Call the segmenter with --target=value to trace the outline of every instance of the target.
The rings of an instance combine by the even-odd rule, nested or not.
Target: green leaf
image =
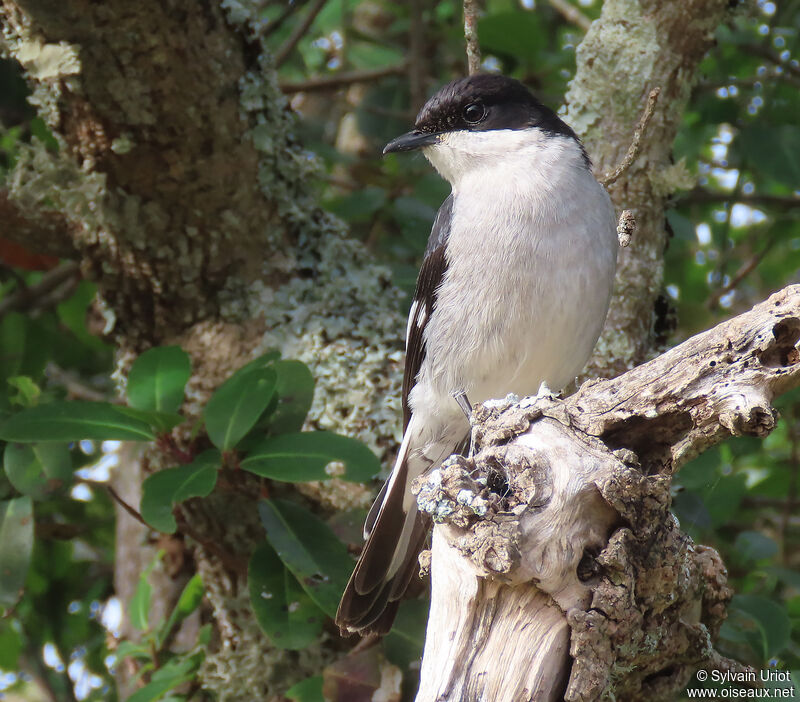
[[[174,427],[184,422],[185,418],[181,414],[151,410],[142,410],[130,407],[114,405],[117,411],[127,416],[144,423],[153,428],[156,432],[163,433],[171,431]]]
[[[62,488],[71,480],[73,472],[69,449],[65,443],[47,443],[33,444],[6,444],[3,460],[5,472],[10,482],[18,491],[35,499],[43,499]]]
[[[204,593],[204,588],[200,574],[195,574],[187,583],[182,592],[166,623],[161,627],[156,637],[156,645],[160,649],[174,628],[195,611],[200,605],[202,601]]]
[[[408,667],[411,663],[420,659],[422,655],[430,603],[427,599],[411,599],[401,603],[394,625],[383,641],[385,654],[390,661],[404,669]]]
[[[285,500],[263,500],[259,502],[259,514],[266,531],[267,539],[285,565],[309,596],[327,615],[334,617],[339,599],[349,577],[352,566],[352,561],[345,546],[322,520],[301,506]]]
[[[35,406],[41,394],[39,386],[28,376],[21,375],[8,378],[7,382],[10,387],[17,392],[10,396],[10,402],[14,405],[24,408]]]
[[[311,677],[297,683],[287,690],[285,696],[295,702],[326,702],[323,693],[323,677],[321,675]]]
[[[301,429],[313,401],[315,382],[311,371],[304,363],[294,360],[275,361],[272,366],[277,373],[276,392],[279,404],[269,420],[268,429],[273,434],[280,434],[297,431]]]
[[[267,367],[257,368],[238,371],[219,387],[209,401],[204,414],[208,434],[214,445],[224,451],[231,450],[249,432],[267,407],[275,391],[277,380],[276,371]]]
[[[516,60],[525,59],[533,60],[537,57],[542,47],[548,44],[537,13],[523,10],[505,12],[498,12],[480,19],[478,25],[478,34],[481,46],[485,51],[499,55],[512,57]]]
[[[151,656],[151,651],[148,645],[126,640],[120,643],[114,652],[115,656],[118,662],[127,657],[130,657],[139,660],[149,660]]]
[[[800,182],[800,127],[793,125],[778,125],[767,127],[762,124],[756,124],[741,130],[734,143],[747,161],[768,177],[793,188]]]
[[[375,477],[380,470],[380,462],[370,449],[358,440],[324,431],[311,432],[300,432],[269,437],[259,442],[241,463],[242,468],[261,476],[277,480],[295,482],[333,478],[325,469],[328,464],[335,461],[343,462],[346,467],[345,473],[337,477],[354,482],[365,482]]]
[[[281,649],[300,650],[305,648],[315,641],[322,629],[325,615],[301,588],[292,574],[287,570],[270,544],[264,542],[253,552],[248,569],[248,582],[251,604],[257,620],[262,629],[269,637],[274,646]]]
[[[202,654],[198,653],[191,656],[181,656],[171,659],[162,667],[154,672],[149,683],[135,692],[125,702],[154,702],[161,699],[167,692],[196,677],[196,672],[202,660]]]
[[[24,496],[0,502],[0,606],[11,607],[18,601],[27,576],[30,563],[34,537],[33,505],[30,497]]]
[[[763,559],[770,558],[778,552],[778,546],[775,541],[757,531],[743,531],[737,536],[733,546],[734,552],[738,558],[747,561],[757,561]]]
[[[0,669],[7,671],[14,671],[18,669],[18,661],[22,648],[22,641],[19,633],[14,627],[14,620],[10,618],[0,618]]]
[[[146,631],[149,627],[149,615],[152,591],[152,588],[149,582],[149,577],[151,573],[164,554],[164,550],[159,550],[151,562],[139,576],[139,581],[130,602],[129,609],[129,616],[132,626],[139,631]]]
[[[175,533],[177,526],[172,511],[176,504],[192,497],[204,497],[210,494],[216,484],[221,457],[217,450],[212,449],[201,454],[188,464],[162,470],[146,478],[142,487],[142,496],[140,506],[140,513],[147,523],[155,529],[164,533]]]
[[[4,385],[7,379],[16,376],[29,376],[34,380],[41,376],[50,353],[51,343],[48,332],[35,320],[29,318],[19,312],[11,312],[0,318],[0,380]]]
[[[0,424],[0,439],[17,442],[60,441],[75,441],[84,439],[97,440],[134,440],[153,441],[155,437],[150,427],[141,421],[126,415],[115,406],[105,402],[69,401],[58,401],[37,406],[15,414]]]
[[[760,652],[763,662],[780,653],[790,643],[791,627],[791,621],[785,607],[768,598],[754,595],[734,595],[730,607],[748,616],[757,626],[761,634],[763,648]]]
[[[191,361],[187,353],[177,345],[152,348],[140,355],[131,367],[127,384],[127,396],[129,405],[135,409],[150,410],[167,413],[176,413],[180,408],[183,401],[185,386],[191,375]]]

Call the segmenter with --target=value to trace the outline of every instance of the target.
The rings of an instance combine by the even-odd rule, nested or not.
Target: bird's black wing
[[[444,202],[437,213],[427,245],[423,262],[418,277],[408,322],[406,345],[406,359],[402,393],[404,420],[404,432],[410,420],[411,411],[408,401],[408,395],[414,385],[425,355],[424,332],[433,312],[438,290],[447,268],[447,262],[445,254],[447,241],[450,234],[452,219],[453,195],[451,194]]]

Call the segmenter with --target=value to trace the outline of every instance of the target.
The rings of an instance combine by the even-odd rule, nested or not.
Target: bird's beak
[[[389,142],[383,149],[383,154],[410,151],[438,143],[440,134],[434,133],[425,133],[415,130],[402,135]]]

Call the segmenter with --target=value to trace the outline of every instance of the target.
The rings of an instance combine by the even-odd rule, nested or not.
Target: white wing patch
[[[416,298],[412,304],[409,314],[407,325],[406,344],[407,349],[413,327],[415,326],[419,329],[423,328],[426,322],[428,314],[427,306],[425,302]]]

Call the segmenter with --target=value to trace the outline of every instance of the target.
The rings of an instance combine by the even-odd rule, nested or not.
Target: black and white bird
[[[340,603],[336,620],[343,631],[383,634],[390,628],[401,598],[414,575],[429,525],[410,491],[412,481],[447,458],[469,437],[470,427],[456,397],[478,403],[512,394],[535,395],[542,384],[558,390],[572,381],[588,360],[606,318],[615,273],[618,244],[614,211],[606,191],[592,175],[589,158],[573,130],[533,96],[521,82],[500,75],[480,74],[452,82],[439,90],[421,109],[413,130],[388,143],[383,153],[420,150],[453,189],[436,216],[420,272],[407,326],[405,375],[403,385],[404,435],[394,468],[368,515],[364,531],[366,543]]]

